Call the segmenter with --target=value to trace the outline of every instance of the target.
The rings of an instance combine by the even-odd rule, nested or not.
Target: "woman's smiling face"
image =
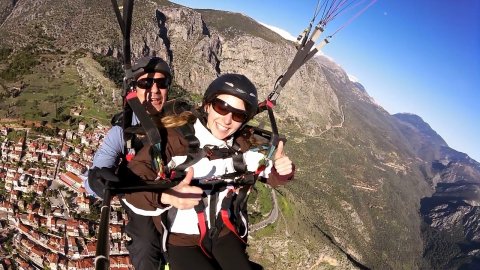
[[[207,126],[212,134],[218,139],[225,139],[234,133],[242,126],[243,122],[238,122],[232,119],[232,112],[228,112],[227,114],[223,115],[216,111],[211,103],[206,105],[207,119]],[[237,111],[245,111],[245,105],[243,101],[239,98],[235,96],[224,94],[222,94],[216,97],[224,102]]]

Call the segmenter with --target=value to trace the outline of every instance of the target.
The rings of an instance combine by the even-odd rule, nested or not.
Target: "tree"
[[[35,98],[32,102],[32,108],[34,109],[38,109],[39,103],[40,102],[36,99]]]
[[[2,198],[2,200],[7,196],[8,192],[5,187],[5,182],[1,181],[3,182],[0,182],[0,198]]]
[[[38,231],[44,234],[47,234],[48,232],[48,228],[45,226],[40,226],[38,229]]]
[[[29,192],[24,194],[23,193],[22,197],[27,204],[30,204],[34,202],[36,198],[35,193],[31,192]]]

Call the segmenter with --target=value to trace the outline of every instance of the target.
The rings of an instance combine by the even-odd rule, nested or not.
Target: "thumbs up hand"
[[[202,198],[203,191],[200,187],[192,186],[190,184],[194,174],[194,170],[190,167],[184,179],[176,186],[164,191],[161,195],[161,203],[164,204],[170,205],[178,209],[184,210],[185,209],[190,209],[197,205]]]
[[[292,162],[285,154],[284,151],[284,145],[283,141],[280,141],[277,147],[277,149],[274,156],[274,166],[277,171],[279,175],[287,175],[291,173],[293,169]]]

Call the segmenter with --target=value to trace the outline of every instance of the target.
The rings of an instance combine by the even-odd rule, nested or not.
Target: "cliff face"
[[[420,211],[425,223],[422,230],[425,241],[425,247],[424,256],[434,269],[474,269],[480,267],[480,219],[479,215],[480,207],[480,164],[465,154],[451,149],[439,135],[434,131],[420,117],[406,114],[398,114],[394,116],[400,123],[400,130],[412,138],[410,142],[421,161],[421,169],[426,179],[435,189],[434,195],[422,199]]]
[[[158,3],[154,1],[140,0],[135,2],[134,19],[132,25],[132,59],[151,54],[160,56],[170,61],[175,77],[175,82],[181,87],[200,94],[219,73],[232,72],[242,72],[254,81],[260,91],[259,96],[264,97],[270,92],[276,79],[289,64],[290,56],[294,55],[295,49],[280,37],[259,24],[252,24],[251,34],[267,32],[268,36],[259,37],[245,34],[241,32],[237,35],[222,31],[224,21],[215,20],[216,25],[209,25],[197,11],[162,1]],[[74,0],[62,1],[49,0],[39,1],[27,0],[18,2],[0,29],[1,35],[10,37],[2,42],[11,47],[18,48],[33,43],[46,47],[68,51],[81,49],[121,57],[121,35],[109,1],[78,1]],[[289,117],[296,122],[309,123],[302,128],[308,128],[306,132],[312,134],[326,128],[334,119],[330,112],[339,115],[340,108],[335,95],[321,73],[319,66],[310,63],[295,75],[284,90],[289,95],[284,95],[278,110],[280,119]],[[214,16],[210,12],[208,17],[243,17],[242,15],[220,12]],[[43,46],[45,37],[52,42]]]
[[[14,7],[15,7],[16,1],[12,0],[8,1],[2,1],[0,4],[0,25],[3,24],[3,23],[10,14]]]
[[[435,133],[429,133],[430,138],[419,134],[427,130],[427,126],[408,123],[405,118],[393,117],[373,101],[361,84],[350,81],[341,67],[324,57],[316,57],[299,70],[286,85],[275,109],[280,131],[288,137],[287,152],[297,166],[296,181],[280,190],[281,217],[274,227],[252,235],[249,251],[253,259],[262,263],[268,269],[311,269],[337,267],[341,269],[370,267],[376,269],[419,268],[422,264],[423,242],[421,234],[422,219],[418,214],[421,199],[432,195],[431,184],[459,178],[460,171],[473,177],[479,177],[474,171],[453,161],[454,154],[445,155],[446,143]],[[296,51],[292,44],[249,18],[236,13],[208,10],[195,10],[164,1],[136,0],[132,30],[132,59],[145,55],[159,55],[171,64],[176,85],[192,94],[202,94],[207,85],[220,73],[239,72],[251,78],[258,88],[260,99],[264,99],[272,89],[276,80],[287,68]],[[25,0],[0,5],[0,33],[4,38],[0,41],[0,45],[14,50],[13,55],[32,43],[40,53],[41,63],[33,67],[31,73],[19,79],[27,82],[23,93],[48,91],[64,83],[60,79],[68,79],[68,96],[87,94],[96,99],[98,93],[103,92],[102,106],[109,105],[115,86],[105,80],[90,53],[98,53],[120,58],[122,54],[121,34],[109,1],[51,0]],[[88,111],[89,98],[85,97],[69,100],[65,93],[66,107],[82,102]],[[437,216],[431,216],[432,224],[442,223]],[[476,229],[473,220],[468,227],[474,235]],[[464,217],[471,216],[472,211],[464,211]],[[35,85],[44,79],[49,83]],[[5,60],[11,65],[13,56]]]

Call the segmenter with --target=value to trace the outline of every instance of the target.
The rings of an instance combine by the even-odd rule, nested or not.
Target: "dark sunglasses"
[[[247,119],[247,115],[246,111],[238,109],[235,108],[231,106],[226,102],[218,98],[215,98],[211,103],[214,110],[221,115],[227,115],[228,113],[232,113],[232,119],[237,122],[244,123]]]
[[[155,83],[159,89],[164,89],[168,88],[168,86],[169,82],[167,78],[143,78],[141,79],[136,81],[135,86],[144,89],[148,89],[152,88],[153,84]]]

